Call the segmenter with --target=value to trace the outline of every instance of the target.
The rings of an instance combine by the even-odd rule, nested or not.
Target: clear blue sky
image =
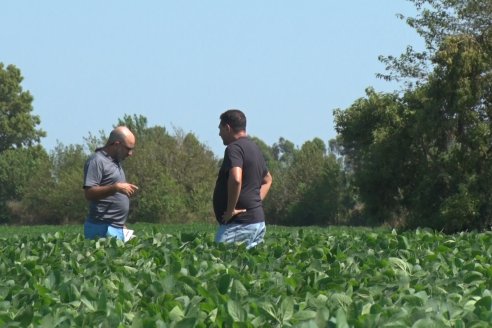
[[[358,98],[363,97],[365,88],[372,85],[377,91],[393,91],[399,86],[376,79],[375,74],[384,71],[384,66],[377,59],[378,55],[400,55],[408,44],[420,48],[422,41],[412,29],[396,17],[397,13],[414,16],[415,8],[407,0],[317,0],[313,1],[269,0],[229,1],[224,0],[126,1],[119,0],[101,1],[39,1],[11,0],[2,2],[0,9],[0,63],[17,65],[24,77],[22,87],[34,96],[34,113],[41,118],[41,127],[49,135],[41,141],[48,151],[52,150],[58,140],[64,144],[84,144],[83,137],[101,130],[108,132],[124,114],[147,116],[149,126],[160,125],[172,132],[174,127],[193,133],[220,157],[224,148],[218,134],[218,116],[228,108],[239,108],[247,114],[248,132],[271,145],[283,137],[299,146],[317,136],[326,142],[335,136],[332,112],[334,108],[347,108]]]

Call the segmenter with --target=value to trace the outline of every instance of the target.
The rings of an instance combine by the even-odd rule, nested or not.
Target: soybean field
[[[84,240],[80,226],[0,227],[0,327],[282,327],[490,327],[492,320],[492,232],[470,232],[450,235],[428,230],[417,230],[402,232],[396,230],[340,227],[320,228],[289,228],[268,226],[264,243],[249,251],[242,245],[214,243],[215,225],[162,225],[137,224],[130,226],[138,236],[126,243],[114,239]]]

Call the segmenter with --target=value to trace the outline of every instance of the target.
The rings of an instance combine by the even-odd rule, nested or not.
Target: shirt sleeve
[[[83,187],[86,188],[92,187],[100,185],[100,183],[102,179],[102,166],[100,162],[94,157],[88,160],[85,165],[84,170],[84,178]]]
[[[230,165],[229,169],[233,168],[234,167],[238,167],[243,168],[244,157],[244,153],[239,145],[234,144],[227,147],[226,153],[229,160]]]

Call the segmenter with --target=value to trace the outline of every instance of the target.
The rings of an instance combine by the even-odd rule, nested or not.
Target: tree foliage
[[[115,125],[126,125],[133,129],[137,139],[137,145],[132,156],[123,163],[128,181],[140,187],[131,202],[130,222],[180,223],[202,221],[214,221],[212,210],[212,195],[219,164],[213,153],[191,133],[175,130],[173,136],[160,126],[148,127],[145,116],[125,116]],[[83,166],[87,158],[94,149],[105,144],[107,137],[103,130],[98,136],[90,135],[86,139],[86,145],[64,145],[59,143],[51,153],[47,154],[42,147],[7,150],[0,159],[0,181],[5,183],[6,188],[2,189],[1,199],[4,210],[3,222],[23,224],[49,224],[82,223],[87,214],[88,206],[82,191]],[[353,195],[348,192],[346,176],[340,161],[321,139],[316,138],[305,143],[298,149],[288,140],[280,138],[278,143],[268,147],[261,139],[253,137],[263,152],[274,179],[272,190],[265,203],[268,223],[290,225],[323,225],[348,223],[347,210],[352,204]]]
[[[163,126],[148,127],[146,117],[125,115],[116,125],[127,125],[137,136],[137,144],[134,157],[128,159],[123,163],[128,181],[140,186],[137,195],[132,199],[130,218],[132,222],[139,221],[168,223],[172,222],[213,221],[211,200],[214,181],[218,167],[217,160],[209,149],[199,142],[195,135],[177,130],[175,135],[170,135]],[[41,146],[6,150],[0,157],[0,182],[3,186],[0,191],[1,223],[34,224],[58,224],[83,222],[88,211],[88,205],[83,195],[82,185],[84,164],[91,152],[105,144],[107,137],[104,131],[100,131],[99,136],[89,135],[86,139],[86,145],[64,145],[59,143],[48,156]]]
[[[273,176],[273,185],[264,205],[268,222],[277,224],[305,225],[350,224],[363,217],[366,223],[409,227],[426,226],[451,232],[467,229],[483,228],[492,224],[492,32],[492,2],[479,0],[410,0],[419,11],[416,17],[399,16],[424,39],[425,49],[418,52],[409,46],[400,56],[380,56],[387,69],[380,78],[403,81],[405,88],[395,93],[380,93],[371,88],[366,88],[366,96],[357,100],[347,109],[334,111],[338,137],[327,145],[319,138],[306,142],[299,148],[284,137],[270,147],[258,138],[253,138],[263,152]],[[0,193],[1,221],[9,220],[5,213],[15,214],[27,221],[34,215],[48,223],[81,222],[87,207],[81,188],[83,162],[88,154],[81,145],[59,146],[49,155],[40,148],[31,147],[45,132],[36,129],[40,119],[32,114],[32,97],[20,87],[22,78],[18,69],[0,65],[0,182],[4,186]],[[127,125],[137,136],[135,155],[124,163],[128,180],[141,188],[132,202],[131,221],[186,222],[200,220],[213,220],[211,198],[219,162],[208,148],[199,142],[195,135],[178,130],[172,135],[162,126],[148,127],[146,117],[125,115],[116,125]],[[105,142],[105,134],[102,130],[99,136],[88,135],[86,146],[90,152]]]
[[[387,80],[405,81],[408,86],[412,86],[414,82],[418,85],[426,82],[435,62],[435,54],[444,42],[451,37],[466,35],[474,39],[483,46],[490,47],[490,39],[492,16],[492,5],[491,1],[475,0],[407,0],[414,4],[419,14],[415,17],[409,17],[399,14],[400,19],[404,20],[411,27],[422,37],[425,43],[425,49],[420,51],[415,50],[412,46],[408,46],[405,52],[398,57],[392,55],[379,57],[380,61],[386,64],[386,73],[377,75]]]
[[[396,210],[397,212],[399,187],[407,177],[403,171],[408,164],[406,153],[401,151],[410,140],[405,129],[405,117],[408,115],[395,94],[378,94],[372,89],[367,89],[367,98],[358,100],[348,109],[344,111],[336,110],[335,114],[337,125],[337,130],[340,134],[339,141],[343,147],[341,151],[345,155],[346,167],[351,173],[359,192],[359,196],[365,205],[365,210],[371,224],[379,224],[390,219]]]
[[[31,188],[25,194],[22,202],[25,215],[21,221],[22,223],[37,224],[54,224],[81,223],[85,218],[87,210],[82,187],[82,169],[87,157],[82,145],[65,145],[58,143],[54,150],[49,154],[48,163],[44,164],[42,169],[37,172],[32,178],[30,182]]]
[[[124,166],[128,180],[139,186],[139,191],[132,203],[131,220],[166,223],[175,222],[186,222],[196,220],[212,220],[211,194],[217,169],[217,161],[211,151],[202,144],[198,140],[192,133],[185,133],[181,130],[176,130],[174,135],[169,134],[164,127],[147,127],[147,121],[145,117],[133,115],[133,117],[126,115],[117,125],[127,125],[136,134],[137,142],[135,156],[125,161]]]
[[[39,173],[47,168],[48,159],[48,155],[40,145],[34,147],[9,149],[2,152],[0,156],[0,223],[15,223],[19,218],[22,211],[20,203],[28,192],[33,189],[32,181]]]
[[[22,89],[21,83],[23,78],[19,69],[12,65],[5,66],[0,62],[0,153],[8,149],[25,147],[33,145],[39,142],[41,138],[45,136],[45,132],[40,129],[36,129],[36,126],[40,124],[40,118],[36,115],[32,115],[32,104],[33,98],[29,92]]]
[[[348,217],[347,208],[352,204],[346,204],[347,200],[351,198],[342,166],[334,154],[329,152],[324,142],[318,138],[305,142],[300,149],[295,148],[294,144],[284,138],[280,138],[278,143],[275,143],[268,152],[273,155],[273,159],[268,164],[273,176],[273,182],[271,190],[265,202],[265,210],[268,222],[277,224],[303,226],[312,225],[323,225],[347,223]]]
[[[400,77],[417,79],[419,83],[407,84],[408,88],[403,94],[379,94],[369,88],[366,98],[357,100],[347,111],[335,110],[336,127],[339,134],[338,141],[349,165],[353,169],[354,179],[365,207],[366,216],[377,222],[400,222],[408,227],[427,226],[448,231],[485,227],[492,223],[491,193],[489,189],[491,182],[492,100],[492,5],[490,1],[414,1],[421,15],[407,20],[426,40],[426,53],[406,53],[398,58],[386,58],[390,73]],[[416,66],[430,63],[432,70],[427,72]]]

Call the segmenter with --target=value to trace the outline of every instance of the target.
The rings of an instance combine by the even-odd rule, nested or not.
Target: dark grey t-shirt
[[[84,165],[84,180],[83,187],[86,188],[90,187],[111,185],[120,182],[126,182],[125,175],[120,163],[114,160],[105,152],[101,150],[91,155]],[[125,223],[127,219],[129,211],[129,199],[126,195],[117,192],[113,195],[97,201],[90,201],[90,204],[88,220],[93,223],[104,222],[117,227],[122,227]]]
[[[223,223],[222,216],[227,207],[227,185],[230,169],[234,167],[242,167],[242,184],[239,198],[236,207],[239,209],[246,209],[246,212],[235,216],[229,223],[248,224],[261,222],[265,221],[263,207],[260,195],[260,191],[263,179],[268,173],[266,163],[259,147],[248,137],[243,137],[229,144],[225,150],[223,162],[219,172],[215,187],[213,198],[214,211],[218,222]]]

